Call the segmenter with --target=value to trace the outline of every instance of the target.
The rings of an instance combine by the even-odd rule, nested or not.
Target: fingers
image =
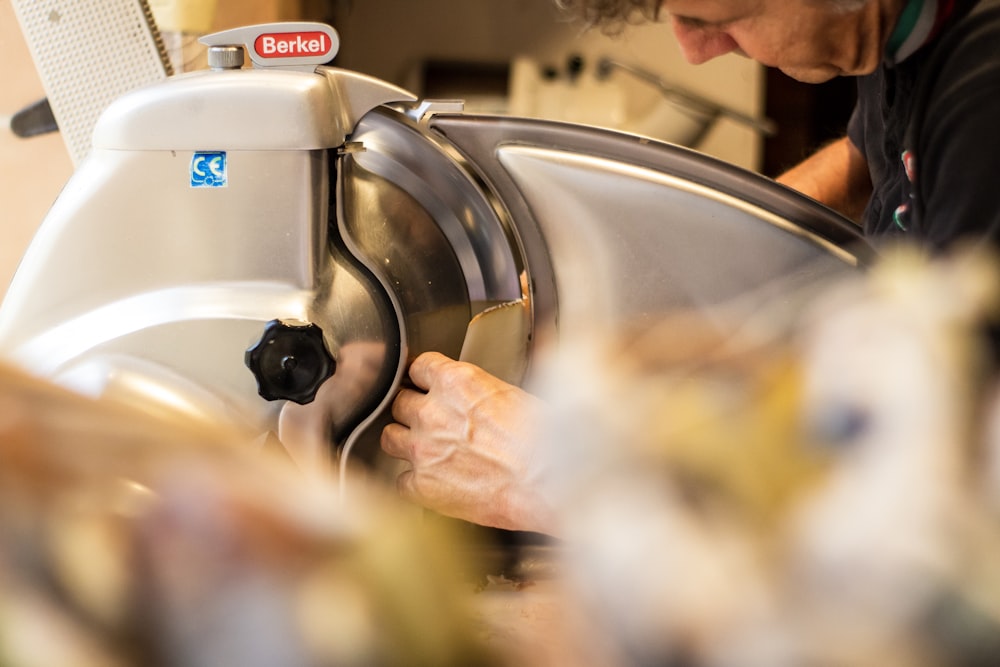
[[[426,390],[430,389],[434,380],[442,371],[447,366],[456,362],[441,353],[431,351],[420,354],[412,363],[409,369],[409,376],[414,385],[422,389]]]
[[[391,414],[394,421],[409,427],[413,425],[419,412],[421,404],[427,401],[426,395],[420,392],[408,389],[401,389],[394,400],[391,407]]]
[[[380,441],[381,447],[386,454],[394,458],[406,460],[412,462],[414,458],[415,438],[411,430],[416,420],[422,405],[427,399],[424,393],[402,388],[392,403],[391,412],[395,423],[390,423],[383,428]]]
[[[410,437],[410,429],[402,425],[393,423],[385,426],[382,431],[380,439],[380,445],[382,450],[389,456],[393,458],[409,461],[413,461],[413,449],[412,440]]]

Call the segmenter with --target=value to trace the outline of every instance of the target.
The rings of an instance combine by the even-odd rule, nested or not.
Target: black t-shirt
[[[956,10],[935,38],[900,63],[885,62],[872,74],[858,79],[858,101],[847,134],[868,160],[874,191],[863,221],[865,234],[875,242],[911,236],[940,249],[961,238],[988,239],[1000,246],[1000,0],[958,0]]]

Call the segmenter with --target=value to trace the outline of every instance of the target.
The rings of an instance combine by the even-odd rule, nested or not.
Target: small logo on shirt
[[[903,231],[907,231],[909,223],[911,208],[911,202],[907,201],[897,207],[893,214],[893,221],[896,227]],[[901,155],[901,159],[904,169],[905,174],[911,186],[915,184],[916,174],[916,158],[912,150],[905,150]],[[911,201],[914,198],[912,186],[908,197]]]
[[[915,184],[916,180],[916,165],[915,163],[916,159],[912,150],[907,150],[902,153],[901,158],[907,178],[911,184]]]

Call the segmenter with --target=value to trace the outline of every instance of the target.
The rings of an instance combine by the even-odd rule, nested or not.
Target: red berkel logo
[[[262,58],[283,58],[317,56],[325,54],[331,46],[329,37],[325,33],[317,31],[310,32],[288,33],[275,33],[263,34],[257,37],[254,43],[254,49]]]

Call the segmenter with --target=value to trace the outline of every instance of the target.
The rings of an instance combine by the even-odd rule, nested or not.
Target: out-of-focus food
[[[286,455],[232,432],[203,423],[161,419],[106,401],[90,401],[5,367],[0,369],[0,664],[16,667],[42,665],[243,665],[454,665],[497,665],[497,660],[471,625],[470,596],[458,574],[467,570],[447,532],[414,519],[414,514],[376,490],[357,485],[350,503],[342,502],[337,485],[319,472],[299,470]]]
[[[988,664],[1000,649],[1000,537],[997,511],[998,407],[988,332],[999,311],[1000,279],[996,258],[982,251],[960,250],[934,259],[909,247],[889,248],[870,272],[717,316],[738,318],[722,326],[701,314],[682,313],[609,337],[581,337],[553,359],[537,386],[553,407],[545,445],[551,462],[550,489],[568,543],[564,564],[569,595],[590,626],[580,637],[594,645],[595,664],[670,664],[763,667],[821,664],[833,667],[860,667],[891,664],[921,667]]]

